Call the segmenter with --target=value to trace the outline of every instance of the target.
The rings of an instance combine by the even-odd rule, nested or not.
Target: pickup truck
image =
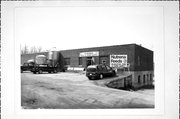
[[[48,64],[36,64],[32,69],[32,71],[34,74],[39,73],[40,74],[44,72],[53,73],[57,73],[57,68],[59,67],[55,66],[52,66]]]
[[[21,67],[21,73],[23,73],[23,71],[31,71],[33,69],[34,65],[34,63],[24,63]]]

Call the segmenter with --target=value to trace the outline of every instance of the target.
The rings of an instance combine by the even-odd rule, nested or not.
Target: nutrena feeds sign
[[[110,55],[110,66],[113,67],[118,68],[127,67],[127,55]]]

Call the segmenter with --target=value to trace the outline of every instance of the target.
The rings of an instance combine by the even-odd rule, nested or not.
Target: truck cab
[[[24,63],[21,67],[21,73],[23,73],[25,71],[32,71],[33,67],[34,67],[35,63],[31,62],[29,63],[28,62]]]

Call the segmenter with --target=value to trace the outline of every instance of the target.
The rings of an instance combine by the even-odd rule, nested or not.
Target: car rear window
[[[87,72],[95,72],[96,70],[96,68],[87,68]]]

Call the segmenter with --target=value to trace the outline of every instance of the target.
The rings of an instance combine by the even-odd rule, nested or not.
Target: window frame
[[[138,75],[138,82],[140,85],[141,81],[141,75]]]
[[[79,56],[78,61],[78,63],[81,67],[83,63],[82,61],[83,61],[81,56],[80,58]]]
[[[145,85],[146,79],[146,75],[144,73],[143,78],[143,82]]]
[[[64,64],[65,66],[69,66],[71,64],[70,60],[72,59],[70,58],[64,58]],[[69,60],[68,62],[66,61]]]

